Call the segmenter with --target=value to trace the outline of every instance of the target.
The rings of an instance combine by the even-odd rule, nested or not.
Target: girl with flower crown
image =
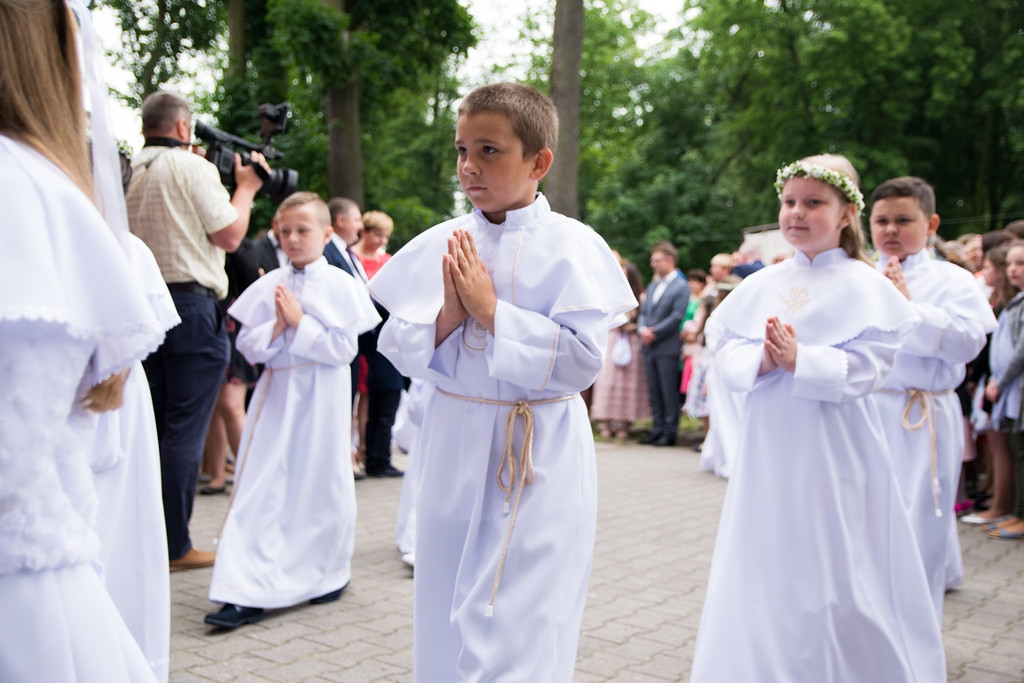
[[[777,174],[780,231],[797,252],[791,259],[748,276],[709,318],[723,379],[732,390],[746,393],[739,446],[723,509],[697,641],[691,678],[693,682],[856,681],[943,681],[946,677],[941,633],[908,517],[902,504],[872,393],[881,385],[903,338],[920,320],[904,297],[863,259],[860,215],[864,206],[856,172],[846,157],[822,154],[784,167]]]

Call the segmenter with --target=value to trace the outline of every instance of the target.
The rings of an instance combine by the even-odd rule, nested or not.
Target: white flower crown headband
[[[776,179],[775,188],[780,197],[786,181],[797,176],[805,176],[822,181],[840,190],[851,203],[855,204],[860,212],[864,212],[865,206],[863,194],[850,177],[833,169],[807,163],[803,161],[797,161],[778,169]]]

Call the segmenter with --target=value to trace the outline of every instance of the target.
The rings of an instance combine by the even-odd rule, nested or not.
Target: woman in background
[[[608,352],[594,385],[591,406],[591,419],[598,421],[601,436],[608,439],[613,435],[619,439],[627,438],[632,424],[636,420],[650,416],[649,398],[636,321],[639,309],[635,308],[627,313],[628,319],[623,325],[609,331]],[[622,267],[634,295],[639,302],[644,294],[643,282],[637,266],[631,262],[624,260]],[[627,344],[630,352],[628,360],[616,352],[616,344]]]

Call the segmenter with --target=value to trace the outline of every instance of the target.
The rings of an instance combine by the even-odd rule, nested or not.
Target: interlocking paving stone
[[[598,443],[599,515],[593,572],[580,642],[575,683],[664,683],[688,678],[726,482],[698,469],[698,455],[687,447],[657,448],[630,443]],[[207,598],[211,569],[172,573],[172,683],[223,681],[284,682],[405,683],[412,682],[412,573],[401,562],[393,541],[401,479],[367,479],[356,483],[359,511],[352,583],[337,603],[268,611],[263,621],[231,632],[213,629],[201,622],[204,614],[217,608]],[[964,558],[965,585],[947,595],[943,626],[950,681],[961,683],[1019,683],[1024,680],[1024,542],[989,539],[980,530],[960,524],[959,529]],[[227,496],[199,496],[191,525],[197,548],[213,549],[228,506]],[[397,455],[396,466],[404,468],[405,456]]]

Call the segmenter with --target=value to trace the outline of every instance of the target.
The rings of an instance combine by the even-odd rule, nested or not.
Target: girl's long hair
[[[92,199],[92,176],[85,132],[85,118],[82,102],[82,90],[77,51],[77,29],[73,15],[62,0],[0,0],[0,91],[0,133],[16,139],[34,148],[58,166]]]
[[[0,0],[0,95],[0,133],[32,147],[55,164],[93,201],[91,164],[86,140],[81,78],[77,50],[77,26],[73,15],[63,0]],[[90,388],[82,399],[82,405],[92,411],[103,412],[118,408],[122,403],[122,393],[127,371],[105,379]]]

